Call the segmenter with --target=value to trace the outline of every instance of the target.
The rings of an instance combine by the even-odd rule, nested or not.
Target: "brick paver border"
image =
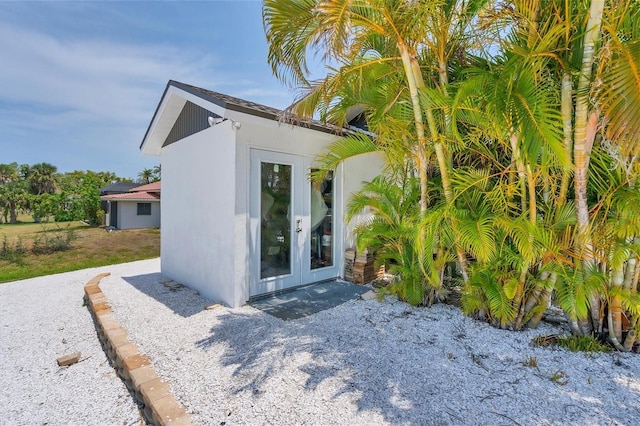
[[[169,384],[161,379],[156,373],[148,357],[140,353],[136,345],[130,342],[126,331],[112,316],[112,311],[105,296],[99,286],[100,280],[111,273],[102,273],[91,279],[84,287],[86,304],[91,312],[95,322],[96,330],[106,354],[112,365],[142,406],[147,421],[159,426],[168,425],[175,426],[190,425],[194,424],[191,416],[175,398],[171,392]]]

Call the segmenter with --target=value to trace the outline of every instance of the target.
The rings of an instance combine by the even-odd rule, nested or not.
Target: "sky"
[[[140,154],[139,147],[168,81],[172,79],[277,108],[285,108],[295,99],[295,91],[286,87],[273,76],[267,61],[267,46],[262,23],[260,1],[64,1],[0,1],[0,163],[33,164],[47,162],[57,166],[59,172],[79,170],[110,171],[121,177],[135,179],[144,168],[150,168],[160,163],[159,157],[147,157]]]

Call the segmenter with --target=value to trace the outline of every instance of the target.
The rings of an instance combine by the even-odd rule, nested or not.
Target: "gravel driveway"
[[[158,374],[171,383],[174,394],[202,425],[267,424],[287,425],[310,424],[334,425],[409,424],[502,425],[593,424],[637,425],[640,414],[640,356],[627,354],[586,355],[530,346],[532,337],[559,331],[549,325],[523,332],[502,331],[462,316],[457,309],[442,304],[429,309],[413,308],[388,297],[384,302],[356,300],[302,319],[285,322],[251,308],[203,310],[212,303],[190,290],[162,280],[158,259],[57,275],[0,285],[0,357],[2,393],[0,416],[4,424],[131,424],[139,422],[138,410],[102,353],[88,312],[82,305],[82,285],[100,271],[113,273],[100,284],[117,318],[143,353],[149,355]],[[64,370],[57,367],[55,358],[80,349],[85,360]]]

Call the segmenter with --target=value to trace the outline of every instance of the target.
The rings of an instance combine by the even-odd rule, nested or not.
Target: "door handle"
[[[296,233],[298,233],[302,232],[302,228],[300,227],[301,225],[301,220],[297,220],[296,223]]]

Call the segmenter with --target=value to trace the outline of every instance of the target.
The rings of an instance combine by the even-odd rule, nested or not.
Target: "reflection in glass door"
[[[291,241],[292,183],[292,166],[284,164],[261,162],[260,197],[261,222],[260,229],[260,279],[291,274],[291,266],[292,250]]]
[[[326,267],[333,266],[333,222],[332,218],[334,207],[334,196],[333,173],[331,171],[321,183],[310,182],[310,269],[313,270]]]

